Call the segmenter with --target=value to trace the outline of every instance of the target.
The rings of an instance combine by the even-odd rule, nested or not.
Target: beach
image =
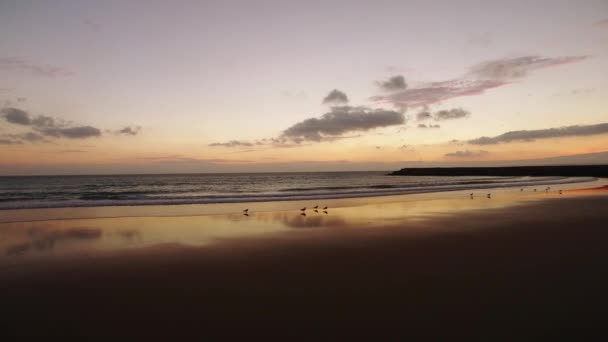
[[[3,213],[0,267],[0,302],[5,311],[0,334],[9,337],[51,336],[81,338],[85,337],[137,339],[150,338],[177,339],[192,335],[209,339],[242,337],[307,338],[470,338],[488,340],[536,340],[568,337],[582,339],[603,335],[603,312],[608,302],[607,288],[608,198],[604,180],[560,186],[565,192],[512,188],[479,190],[471,200],[468,191],[334,200],[326,212],[307,209],[304,217],[300,212],[301,202],[273,202],[252,204],[248,217],[242,214],[242,204],[217,205],[200,216],[201,206],[109,208],[94,210],[87,208],[65,219],[67,209],[43,209]]]

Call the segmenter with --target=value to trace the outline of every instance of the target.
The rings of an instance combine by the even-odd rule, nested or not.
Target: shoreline
[[[120,207],[159,206],[189,205],[258,203],[263,202],[332,200],[403,195],[446,192],[468,190],[477,190],[506,188],[531,187],[547,185],[553,185],[557,186],[596,181],[603,179],[596,177],[540,177],[536,179],[532,177],[519,177],[514,181],[507,181],[503,183],[481,182],[445,185],[421,186],[389,186],[385,188],[359,188],[355,191],[344,191],[344,189],[337,189],[333,192],[301,193],[284,194],[280,193],[227,195],[215,195],[174,198],[119,199],[77,200],[69,200],[54,202],[41,202],[17,201],[11,206],[10,201],[0,204],[0,212],[7,210],[52,209]]]
[[[172,204],[121,205],[68,207],[0,209],[0,223],[30,222],[60,219],[70,220],[92,218],[139,217],[197,216],[202,215],[227,214],[233,212],[240,212],[245,207],[250,208],[254,211],[270,211],[295,209],[318,202],[325,203],[333,208],[371,203],[393,202],[407,200],[456,196],[478,191],[519,192],[520,187],[526,188],[525,195],[538,195],[544,193],[542,190],[533,194],[527,189],[537,186],[551,185],[564,191],[569,191],[585,187],[600,187],[608,184],[608,179],[596,178],[592,180],[586,178],[571,180],[567,182],[556,183],[551,180],[538,182],[533,185],[517,185],[477,187],[463,187],[463,189],[434,189],[423,191],[400,193],[385,193],[374,195],[365,194],[349,197],[339,196],[322,198],[283,200],[275,200],[247,202],[194,203]]]

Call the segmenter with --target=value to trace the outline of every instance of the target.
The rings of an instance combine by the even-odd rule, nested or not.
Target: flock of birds
[[[329,208],[330,207],[326,206],[320,209],[319,206],[320,205],[314,205],[316,206],[312,207],[313,211],[317,213],[320,211],[318,210],[322,210],[324,214],[328,214],[328,210]],[[302,216],[306,216],[306,213],[307,207],[304,207],[300,209],[300,211]],[[243,215],[248,216],[249,216],[249,210],[248,208],[243,210]]]
[[[300,211],[302,216],[306,216],[306,213],[307,207],[304,207],[300,209]],[[312,207],[313,211],[317,213],[319,212],[319,205],[314,205],[316,206]],[[328,206],[326,206],[321,209],[322,210],[324,214],[328,214]],[[248,208],[243,210],[243,215],[248,216],[249,216],[249,210]],[[492,195],[493,194],[489,193],[485,196],[490,200]],[[547,193],[551,190],[551,187],[547,187],[545,190],[546,194]],[[475,196],[474,193],[470,193],[470,198],[473,200]],[[558,192],[561,196],[563,194],[562,190],[558,190]],[[524,192],[524,188],[520,188],[520,192]],[[536,187],[532,190],[537,193],[537,191]]]
[[[547,187],[545,190],[546,194],[547,192],[548,194],[551,189],[551,187]],[[474,193],[470,193],[470,198],[473,199],[474,199]],[[563,192],[561,189],[557,191],[561,196],[563,193]],[[490,199],[491,197],[491,193],[488,193],[486,197]],[[520,192],[523,192],[524,190],[524,188],[522,188],[521,187]],[[532,190],[535,192],[537,192],[537,189],[535,188]]]

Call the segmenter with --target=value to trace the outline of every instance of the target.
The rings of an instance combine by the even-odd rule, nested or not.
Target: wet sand
[[[248,217],[239,214],[184,218],[157,218],[117,219],[4,224],[2,242],[18,230],[35,231],[22,245],[0,259],[0,304],[4,312],[0,336],[33,336],[84,337],[136,339],[151,338],[175,339],[193,335],[203,338],[234,337],[316,338],[357,337],[380,339],[385,337],[470,338],[489,340],[529,340],[571,338],[581,340],[604,335],[605,311],[608,304],[608,197],[605,190],[564,196],[537,197],[520,201],[449,199],[425,202],[418,211],[412,209],[413,204],[378,204],[336,209],[327,214],[311,213],[306,217],[290,212],[255,213]],[[172,221],[175,227],[170,238],[154,235],[149,219],[161,225]],[[236,230],[233,235],[210,234],[207,230],[214,223]],[[154,236],[145,243],[136,243],[138,234]],[[118,245],[119,238],[134,244]]]

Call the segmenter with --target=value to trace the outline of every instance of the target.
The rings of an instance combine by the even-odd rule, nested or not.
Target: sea
[[[420,176],[390,176],[385,172],[308,172],[302,173],[177,174],[153,175],[108,175],[86,176],[18,176],[0,177],[0,210],[31,208],[56,208],[143,205],[164,205],[279,201],[377,196],[505,187],[521,187],[591,181],[594,178],[539,177],[442,177]]]

